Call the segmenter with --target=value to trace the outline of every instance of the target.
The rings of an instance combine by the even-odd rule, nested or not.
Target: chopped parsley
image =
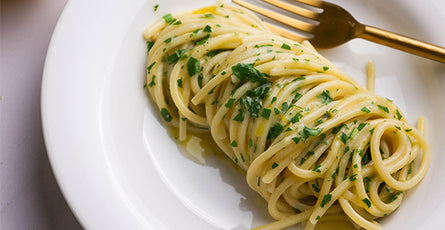
[[[153,41],[146,41],[147,47],[147,53],[150,51],[153,46],[155,42]]]
[[[205,36],[200,40],[195,42],[195,45],[202,45],[206,43],[210,37],[210,34],[208,34]]]
[[[212,32],[212,28],[208,25],[206,25],[203,31],[204,32],[211,33]]]
[[[312,171],[315,171],[319,173],[321,172],[320,167],[321,169],[321,165],[317,165]]]
[[[148,85],[150,87],[152,87],[156,85],[155,78],[156,80],[156,76],[154,75],[153,75],[151,81]]]
[[[177,80],[177,84],[179,88],[182,88],[183,86],[182,78]]]
[[[262,107],[262,101],[267,94],[270,89],[270,87],[271,83],[269,82],[262,85],[261,85],[253,90],[248,90],[244,96],[240,98],[240,102],[243,108],[249,111],[250,113],[250,117],[258,117]]]
[[[383,110],[384,112],[389,113],[389,109],[385,106],[379,105],[377,105],[379,109]]]
[[[293,137],[292,140],[296,143],[294,144],[298,144],[301,139],[302,138],[297,137]]]
[[[370,123],[360,123],[357,129],[359,130],[357,131],[361,131],[365,126],[369,124]]]
[[[363,107],[361,110],[363,112],[368,113],[372,112],[366,107]]]
[[[170,13],[163,16],[163,17],[166,23],[169,23],[173,21],[173,18],[171,14]]]
[[[198,85],[201,89],[202,87],[203,79],[204,77],[202,73],[199,73],[198,76]]]
[[[213,57],[218,54],[226,50],[222,49],[218,49],[216,50],[212,50],[206,53],[206,56],[211,57]]]
[[[402,116],[403,117],[399,111],[400,110],[396,110],[397,119],[400,120],[401,120]]]
[[[350,139],[354,138],[357,133],[359,132],[358,128],[354,127],[349,136]]]
[[[295,94],[293,101],[292,99],[292,103],[295,103],[299,100],[299,98],[300,100],[303,95],[297,92],[296,95]]]
[[[238,112],[238,113],[234,118],[233,120],[242,122],[243,120],[244,122],[244,113],[245,113],[243,109],[239,109]]]
[[[283,102],[281,106],[282,106],[281,111],[281,113],[285,114],[283,113],[285,113],[289,110],[290,106],[287,102]]]
[[[170,37],[165,40],[164,41],[166,44],[170,43],[172,41],[172,37]]]
[[[188,60],[187,67],[189,76],[192,76],[199,72],[200,68],[200,64],[199,60],[196,59],[192,57],[190,57],[189,62]]]
[[[210,13],[207,13],[203,16],[206,18],[215,18],[215,16],[214,15]]]
[[[357,180],[357,174],[354,174],[349,177],[350,181],[354,181]]]
[[[371,203],[369,199],[366,198],[362,200],[367,206],[369,209],[371,207]]]
[[[322,208],[329,202],[331,201],[332,196],[331,194],[328,194],[324,195],[324,196],[320,205]]]
[[[327,90],[323,91],[319,96],[316,97],[320,99],[322,103],[326,105],[330,103],[331,101],[332,103],[332,97],[331,99],[330,92]]]
[[[279,164],[275,162],[273,162],[272,167],[272,169],[274,169],[279,166]]]
[[[244,82],[247,81],[253,82],[266,83],[267,81],[267,75],[261,72],[255,68],[253,64],[238,63],[237,65],[232,66],[232,70],[234,75],[242,81]]]
[[[169,112],[166,108],[162,108],[161,111],[161,115],[165,121],[169,122],[172,121],[173,118]]]
[[[158,10],[159,6],[159,4],[155,4],[157,5],[154,5],[153,10],[155,12]]]
[[[147,73],[150,73],[152,68],[156,63],[157,62],[154,62],[148,66],[147,69]]]
[[[299,133],[300,134],[302,138],[306,139],[310,136],[317,136],[322,132],[322,128],[313,129],[305,126]]]
[[[261,116],[262,117],[268,120],[269,120],[271,112],[271,109],[264,108],[262,111]]]
[[[316,184],[312,184],[312,187],[314,191],[318,193],[319,191],[320,193],[320,189]]]
[[[275,123],[275,125],[269,130],[268,137],[269,138],[273,139],[274,138],[278,137],[284,129],[284,127],[279,123]]]
[[[226,104],[225,103],[225,107],[230,108],[228,109],[232,109],[235,101],[236,101],[236,98],[230,98]]]
[[[301,113],[301,111],[299,112],[292,117],[289,121],[293,123],[299,122],[300,120],[303,116]]]
[[[232,141],[230,145],[233,147],[238,147],[238,145],[236,141]]]
[[[186,58],[188,56],[184,53],[186,53],[186,51],[185,49],[181,49],[177,51],[173,54],[168,56],[167,59],[168,63],[170,64],[174,64],[178,62],[180,60],[182,60]]]
[[[347,141],[350,137],[350,136],[346,134],[343,132],[342,132],[340,136],[341,141],[342,141],[345,145]]]
[[[291,50],[291,47],[285,43],[283,43],[281,47],[282,48],[287,50]]]

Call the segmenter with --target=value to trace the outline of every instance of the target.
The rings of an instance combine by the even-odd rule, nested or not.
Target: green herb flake
[[[212,30],[211,26],[207,25],[206,25],[203,31],[204,32],[211,33],[212,31]]]
[[[156,80],[156,76],[154,75],[153,75],[151,81],[148,85],[150,87],[152,87],[156,85],[155,78]]]
[[[372,112],[366,107],[363,107],[361,110],[363,112],[368,113]]]
[[[274,108],[274,112],[276,116],[277,115],[281,113],[281,112],[278,108]]]
[[[244,122],[244,113],[245,113],[243,109],[239,109],[238,112],[238,113],[234,118],[233,120],[242,122],[243,120]]]
[[[188,56],[184,54],[186,54],[186,50],[185,49],[181,49],[177,51],[173,54],[168,56],[167,59],[168,63],[170,64],[174,64],[178,62],[180,60],[182,60],[186,58]]]
[[[325,66],[323,66],[323,71],[325,71],[329,70],[329,67]]]
[[[284,127],[279,123],[274,123],[276,124],[272,127],[270,129],[267,137],[272,139],[277,137],[281,134],[284,129]]]
[[[262,73],[253,66],[253,64],[238,63],[237,65],[232,66],[232,70],[234,75],[242,81],[248,81],[253,82],[266,83],[267,81],[266,77],[268,77],[266,74]]]
[[[328,194],[324,195],[324,196],[320,205],[322,208],[329,202],[331,201],[332,196],[331,194]]]
[[[166,23],[168,23],[172,22],[173,18],[171,14],[170,13],[163,16],[163,17]]]
[[[210,34],[208,34],[200,40],[195,43],[195,45],[202,45],[208,42],[209,37],[210,39]]]
[[[183,86],[182,78],[177,80],[177,84],[179,88],[182,88]]]
[[[357,174],[354,174],[349,177],[350,181],[354,181],[357,180]]]
[[[279,164],[275,162],[273,162],[272,167],[272,169],[274,169],[279,166]]]
[[[302,138],[297,137],[293,137],[292,140],[296,143],[294,144],[298,144],[301,139]]]
[[[319,193],[320,192],[320,188],[315,184],[312,184],[312,187],[315,192]]]
[[[352,139],[354,138],[359,131],[358,128],[354,127],[350,134],[349,138]]]
[[[301,111],[299,112],[292,117],[289,121],[293,123],[299,122],[300,120],[303,116],[301,113]]]
[[[165,40],[164,41],[166,44],[170,43],[172,41],[172,37],[170,37]]]
[[[155,4],[157,5],[154,5],[153,10],[155,12],[158,10],[159,6],[159,4]]]
[[[271,105],[272,104],[277,100],[277,97],[273,97],[271,101]]]
[[[369,199],[366,198],[362,200],[367,206],[369,209],[371,207],[371,203]]]
[[[151,71],[151,70],[156,63],[157,62],[154,62],[148,66],[147,69],[147,73],[150,73]]]
[[[289,110],[290,106],[287,102],[283,102],[281,106],[282,108],[281,109],[281,113],[283,113],[283,114],[287,112]]]
[[[400,120],[401,120],[402,116],[403,117],[399,111],[400,110],[396,110],[397,119]]]
[[[225,107],[230,108],[228,109],[232,109],[235,101],[236,101],[236,98],[230,98],[226,104],[225,103]]]
[[[146,41],[147,47],[147,53],[150,51],[153,46],[155,42],[153,41]]]
[[[369,124],[370,123],[360,123],[358,127],[357,126],[358,131],[361,131],[365,126]]]
[[[331,99],[330,92],[327,90],[323,91],[319,96],[316,97],[320,99],[322,103],[326,105],[330,103],[331,101],[332,103],[332,97]]]
[[[214,15],[210,13],[207,13],[203,16],[206,18],[215,18],[215,16]]]
[[[232,141],[230,145],[233,147],[238,147],[238,145],[236,141]]]
[[[312,171],[314,171],[319,173],[322,171],[320,169],[321,165],[317,165]]]
[[[281,47],[282,48],[287,50],[291,50],[291,47],[285,43],[283,43]]]
[[[189,76],[192,76],[199,72],[200,68],[200,64],[199,60],[196,59],[192,57],[190,57],[189,62],[188,60],[187,67]]]
[[[203,79],[204,77],[202,73],[199,73],[198,76],[197,81],[198,79],[198,85],[201,89],[202,87]]]
[[[262,117],[268,120],[269,120],[271,112],[271,109],[264,108],[262,111],[261,116]]]
[[[389,113],[389,109],[385,106],[379,105],[377,105],[379,109],[383,110],[384,112]]]
[[[310,136],[317,136],[322,132],[322,128],[319,128],[313,129],[305,126],[299,133],[304,139],[308,138]]]
[[[350,136],[346,134],[343,132],[342,132],[340,136],[341,141],[342,141],[345,145],[347,141],[350,137]]]
[[[162,108],[160,112],[161,112],[161,115],[165,121],[169,122],[172,121],[173,118],[169,112],[166,108]]]
[[[293,101],[292,99],[292,103],[295,103],[299,100],[299,98],[300,100],[303,95],[297,92],[296,95],[295,94]]]

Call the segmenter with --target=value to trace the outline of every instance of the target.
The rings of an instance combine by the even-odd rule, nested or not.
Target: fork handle
[[[424,42],[420,41],[398,34],[367,25],[364,25],[363,31],[358,37],[390,47],[397,49],[420,56],[444,63],[445,63],[445,48]]]

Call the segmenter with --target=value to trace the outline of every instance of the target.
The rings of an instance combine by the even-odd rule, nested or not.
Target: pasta
[[[348,222],[365,229],[381,229],[376,220],[391,213],[399,207],[407,191],[419,183],[425,175],[429,165],[430,151],[424,137],[424,119],[420,117],[417,128],[408,124],[403,114],[391,101],[373,94],[373,80],[369,81],[371,91],[360,85],[319,54],[308,42],[299,43],[279,36],[273,32],[258,18],[248,10],[227,4],[220,3],[200,10],[175,15],[167,14],[145,30],[144,35],[148,45],[147,82],[145,86],[159,109],[161,116],[168,125],[179,128],[179,141],[184,141],[190,136],[197,136],[209,133],[220,149],[237,165],[246,172],[247,183],[267,201],[269,214],[277,221],[255,229],[281,229],[301,223],[309,230],[326,223]],[[369,65],[368,72],[373,73],[373,66]]]

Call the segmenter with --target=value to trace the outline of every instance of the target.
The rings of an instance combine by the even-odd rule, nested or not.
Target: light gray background
[[[56,229],[77,230],[82,228],[70,210],[56,182],[47,156],[43,138],[40,111],[40,93],[43,67],[47,50],[53,30],[67,0],[1,0],[0,5],[0,135],[0,230],[52,230]]]

